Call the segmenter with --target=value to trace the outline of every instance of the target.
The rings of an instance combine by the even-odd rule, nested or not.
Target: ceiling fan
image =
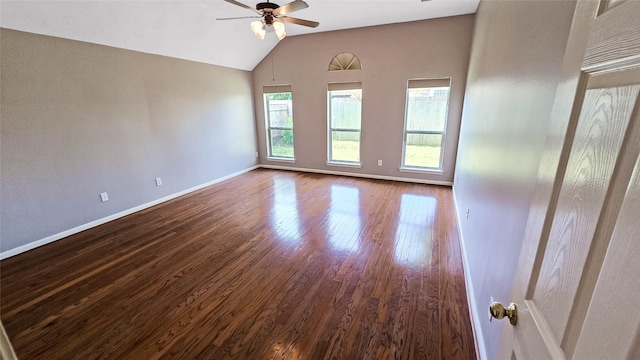
[[[251,23],[251,29],[259,39],[264,39],[266,32],[275,32],[280,41],[286,36],[284,22],[286,22],[313,28],[317,27],[319,23],[315,21],[306,20],[287,16],[286,15],[292,12],[308,8],[308,4],[301,0],[296,0],[285,5],[281,6],[268,1],[258,3],[254,8],[239,2],[232,0],[224,0],[224,1],[255,12],[257,15],[252,16],[221,18],[216,20],[229,20],[249,18],[262,18]]]

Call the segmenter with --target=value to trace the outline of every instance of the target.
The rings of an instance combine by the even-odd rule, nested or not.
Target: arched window
[[[351,70],[361,70],[361,63],[359,59],[354,54],[345,52],[346,53],[341,53],[335,56],[330,62],[328,71]]]

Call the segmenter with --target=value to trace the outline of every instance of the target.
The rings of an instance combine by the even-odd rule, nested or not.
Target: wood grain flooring
[[[444,187],[260,169],[58,241],[1,261],[1,319],[20,359],[475,359],[451,189]]]

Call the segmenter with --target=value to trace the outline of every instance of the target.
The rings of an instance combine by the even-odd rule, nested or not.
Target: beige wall
[[[557,85],[561,74],[563,57],[575,3],[570,1],[482,1],[477,13],[464,107],[454,189],[468,264],[468,272],[472,286],[471,306],[475,311],[475,322],[481,352],[488,359],[495,359],[504,321],[489,322],[487,310],[491,297],[500,302],[508,303],[541,158],[550,122],[550,115]],[[469,219],[464,217],[468,207]]]
[[[237,70],[75,41],[2,29],[0,62],[1,80],[1,251],[5,252],[50,236],[217,179],[255,165],[255,131],[253,113],[251,72]],[[107,191],[110,201],[101,204],[98,193]],[[164,186],[155,187],[155,177],[162,177]]]
[[[473,24],[473,15],[454,17],[315,34],[285,38],[254,70],[255,113],[261,164],[329,171],[339,171],[373,175],[435,180],[453,182],[453,173]],[[419,174],[400,171],[407,80],[415,78],[435,78],[452,77],[452,88],[443,174]],[[340,81],[361,81],[363,89],[361,148],[361,168],[355,169],[327,165],[327,83]],[[266,140],[262,86],[277,84],[291,84],[293,96],[294,133],[296,160],[294,164],[266,159]],[[333,57],[341,52],[352,52],[362,61],[363,71],[327,72],[328,66]],[[377,160],[383,160],[383,167],[377,167]]]

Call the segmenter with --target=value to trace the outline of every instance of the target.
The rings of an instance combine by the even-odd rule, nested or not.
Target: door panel
[[[538,281],[532,298],[548,323],[557,341],[561,343],[581,275],[580,271],[584,266],[594,234],[627,126],[640,88],[639,86],[627,86],[618,88],[590,89],[586,92],[558,201],[556,211]]]
[[[519,333],[528,335],[526,336],[517,336],[514,338],[513,351],[517,358],[523,359],[527,359],[530,354],[534,354],[539,359],[555,359],[562,355],[562,351],[558,343],[550,330],[546,321],[537,309],[535,303],[523,301],[525,306],[520,309],[517,327]]]
[[[637,0],[627,0],[626,3],[622,3],[613,8],[609,8],[598,16],[590,35],[588,44],[582,66],[583,71],[593,72],[605,69],[611,64],[616,64],[617,67],[623,67],[637,63],[640,52],[640,44],[637,40],[637,33],[640,32],[640,21],[638,21],[637,14],[640,4]],[[619,9],[624,7],[624,11]]]
[[[579,359],[640,359],[640,352],[638,348],[638,336],[640,329],[640,312],[637,307],[640,290],[640,243],[639,239],[640,229],[640,164],[636,163],[632,180],[622,205],[609,247],[583,326],[583,330],[579,338],[574,358]]]

